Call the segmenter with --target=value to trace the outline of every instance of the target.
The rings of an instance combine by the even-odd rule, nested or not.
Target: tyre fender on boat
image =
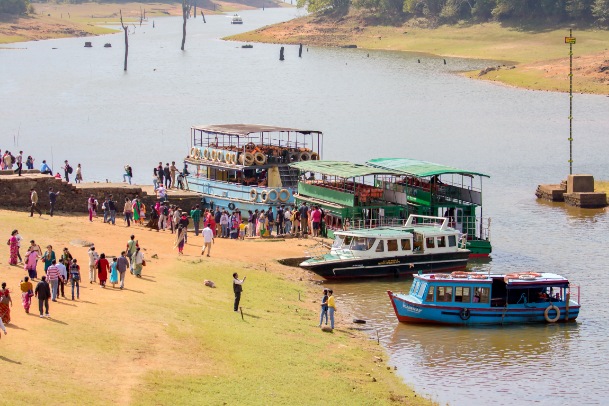
[[[231,211],[235,209],[236,206],[235,205],[233,202],[230,202],[228,205],[228,207]]]
[[[465,321],[469,319],[471,315],[470,312],[471,311],[467,308],[462,308],[460,312],[459,313],[460,318]]]
[[[292,162],[298,162],[300,158],[300,154],[297,152],[291,152],[289,155],[289,161]]]
[[[264,201],[266,202],[268,201],[273,202],[277,201],[278,197],[278,193],[277,190],[273,189],[268,192],[267,199]]]
[[[316,152],[312,152],[310,155],[310,159],[313,160],[319,160],[319,154]]]
[[[554,323],[558,321],[561,313],[559,308],[553,304],[551,304],[545,309],[544,314],[544,316],[545,320],[549,323]],[[549,314],[551,310],[555,310],[556,314],[552,319],[549,315]]]
[[[290,194],[289,190],[288,190],[284,188],[280,190],[278,196],[278,200],[285,203],[286,202],[289,200]],[[284,196],[286,197],[283,197]]]
[[[307,161],[311,160],[311,153],[307,152],[308,151],[304,151],[300,153],[300,161]]]
[[[249,193],[251,202],[252,201],[256,201],[258,194],[257,190],[254,188],[252,188]]]
[[[256,152],[254,155],[254,160],[257,165],[264,165],[266,162],[266,157],[263,153],[259,152]]]
[[[245,166],[249,166],[253,165],[254,161],[254,154],[253,154],[250,152],[246,152],[244,158],[244,164]]]

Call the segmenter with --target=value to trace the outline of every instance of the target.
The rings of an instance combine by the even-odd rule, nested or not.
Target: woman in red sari
[[[106,281],[108,277],[109,266],[109,262],[106,258],[104,253],[102,253],[99,259],[97,264],[98,276],[100,283],[101,288],[105,288]]]
[[[2,282],[2,288],[0,291],[0,316],[4,324],[9,324],[11,319],[10,316],[10,309],[9,305],[12,306],[12,300],[10,295],[10,291],[6,287],[6,282]]]
[[[17,265],[18,261],[19,247],[19,241],[17,237],[15,236],[18,234],[18,230],[13,230],[11,234],[11,236],[8,241],[9,249],[9,264],[12,265]]]

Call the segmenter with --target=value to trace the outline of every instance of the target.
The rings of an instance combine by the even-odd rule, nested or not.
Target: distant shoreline
[[[314,14],[226,38],[239,41],[309,45],[330,47],[354,45],[364,49],[414,52],[445,57],[456,57],[505,61],[503,66],[491,66],[484,75],[477,71],[461,73],[467,77],[483,79],[526,89],[565,92],[569,92],[569,46],[564,43],[565,30],[559,29],[530,32],[503,27],[498,23],[489,23],[461,26],[443,26],[432,29],[404,25],[396,27],[368,25],[356,15],[350,15],[339,20]],[[573,48],[573,57],[574,93],[581,93],[609,95],[609,32],[605,30],[583,30],[572,34],[578,38]]]

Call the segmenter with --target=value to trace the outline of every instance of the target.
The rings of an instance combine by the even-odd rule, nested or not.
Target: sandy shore
[[[315,404],[320,375],[330,362],[340,362],[342,367],[323,379],[328,388],[336,385],[343,400],[358,404],[392,404],[396,401],[411,399],[399,404],[429,404],[417,397],[379,360],[386,357],[381,349],[364,334],[351,327],[349,314],[343,308],[334,334],[321,333],[316,326],[321,287],[307,271],[281,265],[276,259],[303,256],[303,251],[317,242],[310,240],[216,240],[210,258],[200,256],[201,237],[190,236],[182,257],[173,247],[174,236],[168,232],[155,232],[140,226],[127,228],[120,219],[114,227],[97,219],[91,223],[85,215],[29,216],[27,212],[0,211],[1,234],[8,236],[13,228],[18,229],[24,240],[24,248],[32,238],[44,248],[50,243],[58,255],[67,246],[81,265],[83,278],[79,300],[71,301],[69,291],[56,303],[51,302],[50,319],[39,319],[35,300],[28,315],[22,309],[19,282],[26,274],[22,266],[8,266],[8,246],[0,262],[0,275],[12,292],[13,304],[8,334],[0,341],[2,367],[5,385],[12,387],[2,395],[5,404],[23,404],[23,393],[30,393],[28,404],[39,401],[49,404],[165,404],[171,399],[173,404],[223,404],[213,401],[207,403],[201,399],[232,399],[232,393],[246,387],[247,397],[241,402],[226,404],[258,404],[267,392],[255,389],[258,379],[274,382],[289,374],[299,377],[293,389],[300,398],[296,402],[279,401],[274,404]],[[81,246],[79,239],[94,243],[99,253],[118,256],[132,232],[147,256],[142,279],[127,275],[124,291],[108,285],[105,289],[88,282],[86,247]],[[242,301],[244,319],[232,312],[232,273],[236,271],[248,277]],[[273,348],[281,365],[273,365],[273,359],[256,358],[269,350],[266,346]],[[314,358],[320,351],[327,354],[316,361],[291,363],[289,359]],[[278,396],[291,397],[287,387],[268,389]],[[213,280],[218,287],[214,289],[203,287],[204,279]],[[254,382],[242,381],[245,376],[254,376]],[[37,272],[44,273],[40,263]]]

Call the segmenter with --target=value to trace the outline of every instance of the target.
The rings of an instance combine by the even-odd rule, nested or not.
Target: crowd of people
[[[181,172],[177,167],[175,161],[172,161],[171,165],[167,162],[164,167],[161,161],[157,166],[153,168],[153,177],[152,179],[155,192],[160,188],[167,189],[185,189],[186,176],[190,175],[187,164],[184,164],[183,170]]]
[[[40,317],[50,317],[49,310],[49,300],[56,303],[60,297],[66,299],[66,293],[71,294],[71,300],[80,299],[80,286],[82,282],[81,269],[78,261],[71,253],[66,246],[60,254],[56,253],[51,245],[47,245],[45,252],[33,239],[22,258],[20,252],[22,238],[18,230],[13,230],[7,244],[9,248],[9,264],[13,266],[22,265],[25,274],[20,283],[22,306],[27,314],[30,310],[32,299],[37,298]],[[126,272],[128,268],[131,274],[141,278],[142,270],[145,265],[144,255],[135,236],[131,235],[123,251],[118,255],[111,258],[104,253],[98,254],[94,246],[89,247],[88,256],[89,283],[105,288],[107,283],[111,284],[114,289],[118,284],[120,289],[124,288]],[[0,318],[3,324],[9,324],[11,320],[12,297],[4,281],[0,293]],[[38,264],[43,264],[44,275],[39,276]],[[38,280],[37,285],[33,287],[33,282]]]

